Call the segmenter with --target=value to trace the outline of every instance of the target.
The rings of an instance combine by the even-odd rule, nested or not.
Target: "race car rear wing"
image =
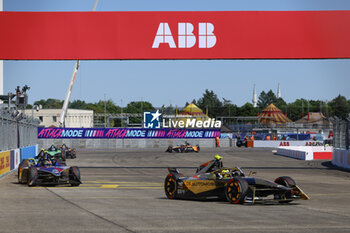
[[[178,169],[173,167],[168,167],[169,174],[170,173],[171,173],[180,178],[180,177],[184,177],[182,173],[180,173]]]
[[[168,167],[169,174],[170,173],[175,173],[179,174],[180,173],[178,169],[173,167]]]

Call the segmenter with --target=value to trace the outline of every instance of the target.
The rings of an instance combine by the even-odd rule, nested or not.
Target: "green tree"
[[[254,108],[252,104],[248,102],[247,103],[240,107],[237,112],[238,116],[257,116],[258,110],[257,108]]]
[[[151,103],[146,101],[133,101],[129,103],[128,103],[126,107],[123,110],[123,112],[132,113],[141,113],[145,111],[154,111],[155,109]]]
[[[69,103],[68,107],[74,109],[87,109],[87,105],[85,101],[79,100],[74,100],[74,101]]]
[[[273,103],[275,106],[284,112],[288,111],[287,110],[287,104],[284,100],[283,98],[277,98]]]
[[[342,119],[347,119],[345,118],[349,117],[350,109],[349,101],[347,100],[346,99],[344,96],[338,95],[338,96],[331,101],[330,101],[329,105],[331,106],[333,115],[338,117]]]
[[[61,109],[63,106],[63,102],[65,101],[61,100],[63,101],[56,99],[52,99],[50,98],[46,100],[42,99],[38,101],[36,101],[35,100],[34,105],[41,105],[43,109]]]
[[[266,93],[263,91],[260,93],[258,100],[258,107],[262,110],[272,103],[276,103],[277,102],[277,98],[275,94],[274,94],[272,90],[270,90],[270,91]]]
[[[236,116],[238,111],[238,109],[237,105],[231,103],[231,100],[228,100],[224,98],[223,97],[222,116]]]
[[[202,109],[204,112],[208,107],[209,116],[212,117],[222,116],[222,103],[217,96],[212,90],[210,91],[207,89],[206,89],[202,96],[197,102],[198,107]]]
[[[308,114],[307,113],[307,101],[303,99],[298,99],[292,103],[289,103],[287,106],[287,112],[286,110],[289,119],[290,119],[293,121],[295,121],[301,118],[302,117],[302,113],[303,107],[304,105],[304,115]]]

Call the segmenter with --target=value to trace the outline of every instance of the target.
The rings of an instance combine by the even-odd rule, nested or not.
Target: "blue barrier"
[[[24,159],[32,158],[36,156],[37,150],[37,145],[34,146],[26,147],[20,149],[21,151],[21,162]]]

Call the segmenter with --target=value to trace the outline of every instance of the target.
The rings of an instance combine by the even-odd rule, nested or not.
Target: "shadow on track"
[[[177,201],[186,202],[190,202],[195,201],[193,202],[210,203],[214,203],[230,205],[236,206],[234,205],[248,206],[252,206],[256,205],[261,206],[261,205],[266,206],[297,206],[301,204],[296,202],[290,203],[280,203],[277,201],[268,200],[264,201],[260,201],[253,204],[249,203],[239,204],[231,204],[226,200],[224,200],[216,198],[202,200],[198,200],[194,199],[193,200],[187,199],[169,199],[166,197],[159,197],[154,199],[162,200]]]

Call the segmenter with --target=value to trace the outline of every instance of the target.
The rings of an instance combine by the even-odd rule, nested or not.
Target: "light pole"
[[[123,125],[123,101],[121,98],[121,125],[123,128],[124,123]]]
[[[34,108],[37,112],[43,107],[40,105],[33,105],[32,110],[32,117],[34,120]]]

